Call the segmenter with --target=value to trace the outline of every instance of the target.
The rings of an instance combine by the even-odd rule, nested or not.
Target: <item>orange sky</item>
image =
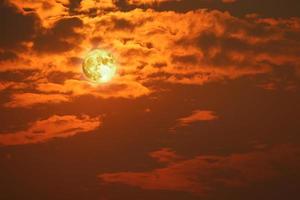
[[[297,0],[137,0],[32,0],[28,1],[10,0],[0,0],[0,152],[1,200],[21,199],[52,199],[147,200],[246,199],[298,199],[299,176],[300,158],[299,134],[300,104],[300,18],[299,13],[300,5]],[[88,81],[82,71],[82,62],[89,51],[96,48],[108,51],[117,59],[117,75],[109,83],[97,84]]]

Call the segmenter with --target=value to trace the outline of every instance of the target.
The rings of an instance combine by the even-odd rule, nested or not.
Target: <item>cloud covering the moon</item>
[[[296,37],[300,35],[300,23],[298,19],[276,19],[255,17],[240,19],[225,12],[201,10],[191,11],[186,13],[166,12],[158,12],[154,10],[142,10],[138,9],[127,12],[115,11],[93,17],[80,16],[68,18],[62,18],[49,23],[49,27],[41,29],[23,40],[32,41],[34,46],[28,48],[30,55],[24,51],[19,54],[19,58],[12,60],[3,61],[3,70],[13,70],[24,67],[23,62],[30,69],[35,69],[39,71],[35,76],[40,76],[39,81],[27,86],[36,88],[38,93],[43,85],[55,86],[57,92],[64,91],[76,91],[75,94],[87,94],[105,98],[112,97],[136,97],[145,95],[154,90],[150,85],[158,81],[176,84],[191,84],[200,85],[211,82],[223,81],[248,76],[254,76],[264,74],[269,75],[278,66],[291,65],[299,72],[299,42]],[[112,82],[112,87],[124,88],[112,94],[106,93],[110,90],[92,89],[80,79],[82,75],[80,62],[71,62],[65,59],[67,57],[81,61],[90,48],[107,49],[117,56],[119,78]],[[54,71],[65,73],[75,73],[73,79],[67,79],[62,83],[57,84],[47,80],[47,76]],[[40,54],[51,53],[54,60]]]

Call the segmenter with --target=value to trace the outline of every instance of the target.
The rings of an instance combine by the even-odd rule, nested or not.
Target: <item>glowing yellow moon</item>
[[[97,49],[90,51],[85,58],[83,62],[83,67],[82,65],[83,72],[87,78],[89,80],[93,82],[99,83],[103,83],[108,82],[113,78],[116,72],[116,63],[115,59],[112,55],[112,54],[106,51],[98,49]]]

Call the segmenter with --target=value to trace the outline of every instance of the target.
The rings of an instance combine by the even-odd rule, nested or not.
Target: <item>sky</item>
[[[296,0],[47,0],[0,0],[0,200],[20,199],[41,200],[209,200],[266,200],[299,199],[300,175],[300,29],[300,2]],[[82,67],[86,55],[95,48],[108,52],[115,58],[117,70],[113,79],[105,83],[93,83],[84,75]]]

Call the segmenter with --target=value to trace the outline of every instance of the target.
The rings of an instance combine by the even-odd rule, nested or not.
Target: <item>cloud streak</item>
[[[59,94],[50,94],[30,93],[14,93],[11,98],[9,102],[5,103],[4,106],[10,108],[16,108],[18,107],[29,108],[35,105],[46,104],[55,104],[65,102],[69,102],[70,100],[70,98],[68,96]]]
[[[187,126],[193,123],[197,122],[206,121],[210,121],[218,119],[218,117],[213,111],[203,110],[195,110],[191,115],[181,118],[177,120],[179,126]]]
[[[243,187],[258,183],[263,183],[290,172],[296,173],[298,167],[300,162],[298,157],[299,153],[299,148],[287,145],[277,146],[264,151],[255,151],[247,153],[235,154],[224,156],[198,156],[194,158],[175,162],[170,164],[165,167],[145,172],[126,172],[106,173],[98,176],[101,181],[113,184],[114,183],[119,183],[150,190],[162,190],[181,191],[193,193],[198,195],[202,195],[222,189],[224,189]],[[284,157],[284,160],[280,159]]]
[[[34,122],[29,126],[27,130],[15,132],[16,133],[0,133],[0,145],[7,146],[16,145],[33,144],[45,142],[55,138],[65,138],[75,136],[76,134],[89,132],[94,130],[98,128],[101,124],[101,119],[98,117],[92,117],[85,115],[78,117],[74,115],[54,115],[46,119],[38,120]]]

